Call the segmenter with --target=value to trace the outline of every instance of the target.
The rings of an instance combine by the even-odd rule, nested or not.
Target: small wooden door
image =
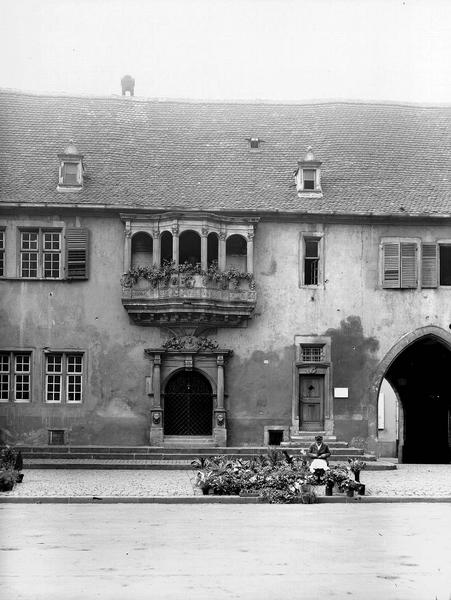
[[[310,431],[319,431],[323,429],[324,386],[324,376],[318,375],[300,375],[300,387],[299,424],[300,429]]]

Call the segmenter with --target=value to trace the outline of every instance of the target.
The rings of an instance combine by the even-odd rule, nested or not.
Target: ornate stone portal
[[[147,393],[151,400],[150,439],[150,445],[157,446],[181,445],[200,443],[215,446],[227,446],[227,413],[225,405],[224,380],[224,364],[233,351],[219,348],[217,342],[208,338],[189,335],[171,337],[161,348],[151,348],[144,350],[150,361],[150,375],[147,379]],[[206,379],[211,387],[212,413],[212,422],[211,433],[204,436],[192,435],[168,435],[165,431],[165,391],[171,379],[183,371],[188,372],[192,371]],[[180,419],[185,418],[181,414]]]

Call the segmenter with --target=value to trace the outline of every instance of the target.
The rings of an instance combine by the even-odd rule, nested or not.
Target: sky
[[[97,95],[120,94],[120,77],[128,72],[136,78],[135,95],[143,97],[209,99],[300,101],[315,99],[341,99],[430,103],[451,103],[451,3],[447,0],[67,0],[0,0],[0,87],[38,92]]]

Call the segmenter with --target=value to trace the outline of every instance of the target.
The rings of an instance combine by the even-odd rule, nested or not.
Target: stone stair
[[[75,469],[79,468],[132,469],[192,469],[191,461],[198,457],[204,456],[221,455],[250,459],[267,453],[269,448],[265,446],[253,447],[219,447],[213,448],[201,444],[197,446],[162,447],[144,446],[122,446],[118,447],[106,446],[15,446],[21,449],[25,468],[44,468]],[[331,461],[338,462],[346,462],[349,457],[359,457],[367,463],[367,469],[378,469],[385,466],[376,462],[376,458],[372,455],[365,455],[361,449],[348,447],[342,442],[327,441],[332,452]],[[285,450],[292,455],[301,455],[309,444],[303,440],[298,445],[272,446],[271,448]]]

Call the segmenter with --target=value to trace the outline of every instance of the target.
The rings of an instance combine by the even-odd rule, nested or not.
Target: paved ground
[[[15,486],[13,491],[0,493],[0,496],[25,497],[50,496],[185,496],[193,494],[192,482],[196,473],[192,471],[173,471],[155,470],[151,471],[111,470],[106,471],[94,470],[69,470],[31,469],[25,471],[24,482]],[[361,481],[367,485],[366,494],[376,496],[451,496],[451,465],[398,465],[398,469],[393,471],[361,471]]]
[[[265,505],[230,506],[212,505],[14,505],[0,505],[0,558],[1,562],[0,597],[15,600],[135,600],[139,598],[155,598],[159,600],[221,600],[225,599],[268,600],[362,599],[369,600],[449,600],[451,589],[449,558],[451,554],[451,508],[450,504],[294,505],[275,506]]]

